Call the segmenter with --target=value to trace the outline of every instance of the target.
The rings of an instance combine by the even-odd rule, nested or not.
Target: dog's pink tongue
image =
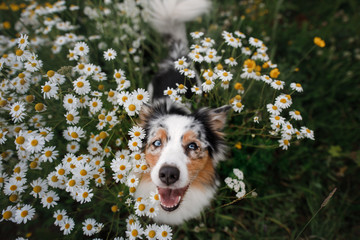
[[[161,204],[167,207],[171,207],[176,205],[179,203],[180,199],[179,197],[181,197],[183,191],[180,189],[159,188],[158,188],[158,191],[160,195],[160,198]]]

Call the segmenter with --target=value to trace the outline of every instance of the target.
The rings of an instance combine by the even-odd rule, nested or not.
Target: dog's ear
[[[227,115],[231,107],[230,105],[227,105],[214,109],[209,110],[209,118],[211,125],[212,129],[216,131],[222,131],[226,123]]]
[[[139,115],[139,119],[137,123],[140,127],[145,128],[146,124],[150,117],[153,110],[150,104],[145,103],[141,108]]]

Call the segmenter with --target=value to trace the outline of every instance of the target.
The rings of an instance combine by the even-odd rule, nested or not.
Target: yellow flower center
[[[87,175],[87,171],[84,169],[83,168],[80,172],[80,175],[85,176]]]
[[[20,145],[24,143],[25,142],[25,138],[22,136],[20,136],[16,138],[16,143]]]
[[[3,217],[5,220],[9,220],[12,216],[13,215],[11,211],[7,211],[3,213]]]
[[[138,208],[140,211],[144,211],[145,209],[145,205],[144,204],[140,204]]]
[[[56,73],[52,70],[49,70],[47,73],[47,75],[49,78],[54,76],[55,74]]]
[[[90,231],[93,227],[91,224],[88,224],[86,228],[88,228],[86,229]]]
[[[72,179],[72,181],[71,179],[68,184],[71,188],[72,187],[76,184],[76,181]]]
[[[136,106],[134,104],[130,104],[128,108],[130,111],[135,111],[136,110]]]
[[[88,192],[84,192],[82,195],[83,198],[87,198],[89,194]]]
[[[52,203],[53,201],[53,197],[48,197],[46,201],[49,203]]]
[[[29,211],[25,210],[21,212],[21,217],[25,218],[28,214],[28,212]]]
[[[116,73],[115,76],[117,78],[121,78],[121,74],[120,73]]]
[[[162,237],[167,237],[168,233],[165,231],[164,231],[161,233]]]
[[[77,85],[77,87],[81,88],[85,85],[84,84],[83,82],[79,82],[75,85]]]
[[[157,233],[153,230],[150,230],[148,234],[148,235],[150,238],[154,238],[156,234]]]
[[[132,229],[131,235],[134,237],[138,236],[138,232],[135,228],[133,231]]]
[[[17,186],[15,185],[11,185],[10,188],[11,191],[15,191],[17,188]]]
[[[35,186],[33,189],[33,190],[35,193],[39,193],[42,189],[41,186]]]
[[[31,145],[35,147],[36,146],[38,145],[38,140],[35,139],[31,141]]]
[[[76,132],[72,132],[71,135],[72,138],[78,138],[78,134]]]

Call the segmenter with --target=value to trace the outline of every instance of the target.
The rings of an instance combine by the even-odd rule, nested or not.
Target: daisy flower
[[[116,80],[118,81],[126,78],[125,76],[125,72],[123,70],[119,69],[117,70],[115,70],[114,75],[113,75],[115,79]]]
[[[40,160],[44,161],[45,162],[53,162],[53,160],[54,160],[58,157],[59,153],[57,150],[54,149],[57,147],[53,146],[51,147],[46,147],[42,150],[42,154]]]
[[[282,109],[285,109],[291,106],[292,102],[291,96],[289,95],[282,94],[278,96],[275,100],[275,105]]]
[[[43,148],[45,144],[45,141],[43,137],[40,136],[42,135],[36,134],[31,134],[28,138],[25,146],[26,150],[30,152],[31,153],[35,153],[40,152]]]
[[[158,225],[154,224],[150,224],[152,225],[148,225],[144,232],[144,234],[148,240],[155,240],[156,238],[158,227],[159,229]]]
[[[137,138],[144,139],[146,135],[145,132],[145,130],[141,127],[137,126],[133,126],[129,131],[128,133],[131,138]]]
[[[204,60],[208,63],[214,62],[215,63],[219,61],[222,58],[216,55],[217,53],[218,52],[214,49],[209,49],[209,51],[208,49],[204,58]]]
[[[172,88],[168,87],[166,88],[168,89],[164,90],[164,95],[166,96],[170,96],[176,94],[176,90]]]
[[[262,81],[268,84],[270,84],[274,81],[267,75],[262,75],[261,78]]]
[[[274,80],[270,85],[271,87],[277,90],[282,90],[284,88],[285,82],[283,81],[278,80]]]
[[[243,110],[244,106],[241,102],[234,101],[232,105],[232,106],[234,110],[234,111],[239,113]]]
[[[229,57],[231,58],[225,59],[225,64],[228,64],[230,66],[236,66],[238,64],[233,57]]]
[[[73,141],[69,143],[68,143],[66,147],[67,152],[71,153],[75,153],[79,151],[80,147],[80,144],[78,142],[74,141]]]
[[[267,111],[272,115],[280,115],[280,114],[282,110],[282,109],[275,105],[271,104],[267,104],[266,107],[267,107]]]
[[[22,119],[26,116],[25,109],[25,104],[22,102],[14,102],[10,107],[10,114],[13,119],[15,123],[24,120]]]
[[[69,53],[67,54],[67,58],[71,61],[77,61],[79,58],[79,56],[75,50],[73,50],[69,49]]]
[[[76,200],[82,204],[88,202],[90,202],[94,194],[92,193],[92,189],[90,189],[86,187],[84,188],[78,188],[77,193]]]
[[[154,205],[149,205],[147,209],[146,214],[147,217],[152,218],[156,217],[159,211],[159,207],[158,206],[153,204]]]
[[[112,160],[111,165],[110,165],[113,172],[118,173],[122,173],[126,174],[126,172],[130,171],[131,165],[128,160],[124,159],[116,158]]]
[[[146,202],[143,200],[139,201],[138,200],[135,204],[134,209],[135,209],[135,213],[136,215],[142,217],[140,216],[144,216],[146,215],[147,207],[148,207]]]
[[[75,225],[75,223],[73,219],[68,217],[65,217],[67,218],[63,218],[65,219],[59,223],[60,230],[63,231],[64,236],[65,235],[69,235],[73,229]]]
[[[139,113],[140,109],[141,109],[141,105],[137,102],[131,98],[132,99],[130,99],[124,103],[124,108],[129,116],[134,116]]]
[[[242,47],[241,50],[242,54],[250,56],[252,53],[250,48],[248,47]]]
[[[191,32],[190,34],[193,39],[197,39],[201,38],[204,34],[203,32],[197,31],[195,32]]]
[[[43,179],[39,178],[30,183],[31,188],[32,186],[32,191],[29,193],[36,198],[40,197],[47,192],[48,188],[47,181]]]
[[[85,137],[85,131],[80,127],[75,126],[71,126],[64,130],[63,135],[68,141],[74,141],[72,140],[79,141],[80,141],[81,138]]]
[[[228,37],[227,35],[225,38],[225,42],[228,43],[226,44],[234,48],[238,48],[242,46],[242,44],[239,38],[236,38],[232,36]]]
[[[290,86],[291,89],[298,92],[303,92],[303,89],[300,83],[291,83]]]
[[[230,73],[230,72],[223,70],[221,70],[217,73],[219,77],[223,82],[232,80],[233,74]]]
[[[294,130],[294,129],[291,123],[287,121],[288,122],[285,122],[282,126],[282,131],[283,133],[288,135],[290,136],[295,133]]]
[[[257,48],[260,48],[262,46],[263,42],[260,40],[256,38],[250,37],[249,40],[249,44]]]
[[[212,39],[208,37],[206,39],[205,37],[202,41],[201,39],[201,44],[206,47],[212,47],[215,43],[216,42]]]
[[[185,69],[180,70],[180,73],[189,78],[194,78],[195,76],[195,71],[192,70],[187,68],[183,68]]]
[[[180,70],[181,70],[188,67],[189,65],[190,64],[186,62],[186,58],[184,57],[181,58],[174,62],[174,65],[175,69]]]
[[[51,190],[42,195],[41,200],[42,205],[48,209],[55,206],[60,199],[57,193]]]
[[[202,61],[203,63],[204,58],[199,52],[192,50],[194,51],[191,51],[188,55],[192,61],[201,63]]]
[[[15,222],[15,219],[17,208],[13,206],[6,206],[8,207],[4,209],[3,208],[1,217],[0,222],[2,222],[3,220]]]
[[[279,148],[280,146],[283,150],[287,150],[290,145],[290,141],[287,139],[282,139],[278,140],[279,144]]]
[[[66,94],[63,99],[63,105],[65,109],[69,111],[69,110],[78,108],[79,106],[79,99],[72,94]]]
[[[89,236],[91,236],[95,234],[96,232],[96,227],[97,223],[95,219],[91,218],[89,218],[85,220],[82,224],[83,225],[82,229],[84,233],[84,235]]]
[[[75,45],[74,51],[75,51],[77,55],[81,56],[85,56],[86,55],[89,53],[89,49],[88,45],[84,42],[77,42]]]
[[[202,93],[202,92],[201,88],[195,85],[191,88],[191,90],[192,92],[198,95],[201,95]]]
[[[73,82],[74,89],[77,94],[82,95],[87,94],[89,93],[91,89],[90,86],[90,82],[84,77],[79,77],[78,79]]]
[[[259,117],[257,116],[256,115],[253,119],[254,123],[259,123]]]
[[[77,110],[73,109],[72,109],[69,111],[64,115],[66,119],[67,124],[74,125],[78,123],[80,119],[79,115],[78,117],[79,112]]]
[[[302,120],[302,117],[300,111],[294,110],[295,111],[290,111],[289,114],[292,119],[297,120]]]
[[[285,118],[282,117],[278,115],[271,115],[269,119],[272,124],[277,125],[283,125],[285,122]]]
[[[166,225],[161,225],[158,229],[157,234],[157,238],[160,240],[168,240],[172,239],[172,230],[170,226]]]
[[[27,204],[16,210],[15,216],[15,220],[17,224],[24,223],[25,223],[33,218],[35,214],[35,209],[29,205]]]
[[[300,128],[301,135],[302,133],[303,135],[304,136],[312,140],[314,140],[314,132],[308,128],[304,126]]]
[[[126,236],[127,236],[129,240],[134,240],[138,238],[141,238],[142,233],[143,235],[143,230],[141,226],[138,222],[133,222],[135,223],[131,224],[126,232]]]
[[[93,113],[95,113],[101,110],[103,105],[102,101],[98,98],[92,98],[92,99],[89,103],[90,111]]]
[[[139,151],[142,147],[142,142],[140,138],[132,138],[130,141],[129,139],[128,146],[131,151]]]
[[[105,51],[104,51],[103,55],[106,61],[114,60],[116,58],[117,54],[117,52],[113,49],[111,48],[109,49]]]
[[[146,103],[148,102],[150,98],[149,93],[145,90],[141,88],[137,88],[139,89],[135,90],[131,93],[132,99],[136,101],[140,104]]]
[[[202,89],[204,92],[208,92],[212,90],[214,88],[215,84],[215,82],[209,79],[206,80],[206,81],[202,83]]]

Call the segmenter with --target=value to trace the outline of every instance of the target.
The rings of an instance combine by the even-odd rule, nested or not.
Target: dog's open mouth
[[[189,186],[188,184],[186,187],[177,189],[166,188],[162,188],[158,187],[158,191],[160,196],[160,206],[166,211],[172,211],[176,210],[179,206]]]

